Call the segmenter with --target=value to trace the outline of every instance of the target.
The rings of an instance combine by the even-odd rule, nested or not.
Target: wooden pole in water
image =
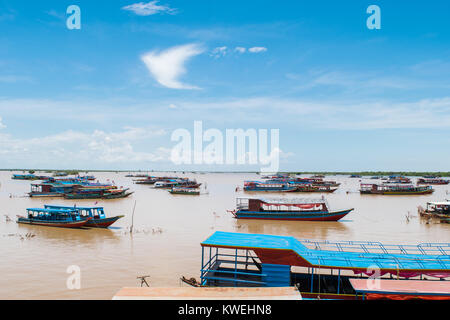
[[[130,228],[130,233],[134,232],[133,231],[134,221],[134,216],[136,204],[136,199],[135,201],[132,214],[132,224]]]

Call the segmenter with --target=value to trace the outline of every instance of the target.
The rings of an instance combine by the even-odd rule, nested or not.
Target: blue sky
[[[337,170],[449,170],[450,147],[450,3],[443,1],[177,1],[4,1],[0,1],[0,168],[30,167],[49,168],[203,170],[256,170],[251,166],[175,166],[168,158],[175,143],[170,138],[174,129],[185,128],[192,131],[194,120],[202,120],[204,128],[280,129],[281,170]],[[366,25],[368,5],[377,4],[381,10],[381,30],[369,30]],[[81,8],[81,30],[68,30],[66,8],[74,4]]]

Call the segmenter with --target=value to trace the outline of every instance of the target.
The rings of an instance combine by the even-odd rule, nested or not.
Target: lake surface
[[[435,194],[420,196],[395,196],[359,195],[360,180],[343,176],[327,176],[326,180],[335,180],[342,183],[339,189],[333,194],[324,194],[332,209],[356,208],[340,222],[317,222],[237,221],[226,211],[235,209],[236,197],[256,196],[269,197],[289,197],[318,198],[321,194],[244,193],[236,190],[237,185],[242,188],[244,180],[260,180],[257,174],[229,173],[186,174],[150,173],[154,175],[174,175],[193,178],[202,183],[202,196],[171,195],[167,190],[155,189],[148,185],[135,185],[132,178],[125,177],[126,173],[92,173],[101,182],[113,181],[117,185],[131,188],[134,194],[128,198],[113,200],[67,200],[56,198],[30,198],[25,195],[30,191],[30,181],[11,180],[12,172],[0,172],[0,299],[111,299],[118,290],[125,286],[140,286],[137,276],[150,275],[148,281],[151,286],[160,287],[180,286],[180,276],[200,278],[201,242],[216,231],[224,231],[294,236],[298,238],[340,240],[367,240],[398,244],[415,244],[427,242],[450,242],[450,224],[428,223],[418,217],[417,207],[429,201],[441,201],[450,198],[450,186],[435,186]],[[109,229],[76,230],[22,225],[15,223],[16,215],[25,215],[25,208],[41,207],[45,204],[54,204],[86,206],[104,206],[107,216],[126,215]],[[78,266],[81,271],[81,290],[68,290],[66,283],[69,276],[66,269],[70,266]],[[134,222],[135,231],[130,235],[133,207],[136,203]],[[25,234],[34,234],[30,239]]]

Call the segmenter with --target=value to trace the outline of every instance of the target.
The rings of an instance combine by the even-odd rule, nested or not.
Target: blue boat
[[[88,227],[107,228],[115,222],[125,216],[123,215],[112,217],[106,217],[103,207],[86,207],[68,206],[48,205],[43,206],[47,209],[64,210],[76,210],[80,215],[82,219],[88,219],[86,226]]]
[[[430,243],[415,245],[384,245],[378,242],[313,240],[300,240],[293,237],[225,232],[216,232],[201,243],[202,253],[200,281],[185,280],[190,277],[182,278],[187,284],[209,287],[281,287],[296,286],[304,298],[321,299],[360,299],[350,281],[356,278],[373,281],[377,278],[384,279],[394,278],[401,281],[423,280],[450,284],[450,243]]]
[[[91,218],[82,218],[78,210],[74,209],[52,208],[28,208],[27,211],[27,217],[19,216],[18,217],[17,223],[21,224],[25,224],[43,226],[51,227],[70,228],[79,228],[86,225]]]
[[[270,182],[250,181],[245,181],[244,184],[244,191],[253,191],[274,192],[293,192],[297,191],[297,187],[289,184],[290,183],[284,182]]]

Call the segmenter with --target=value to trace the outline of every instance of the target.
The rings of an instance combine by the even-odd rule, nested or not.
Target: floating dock
[[[294,287],[265,288],[221,287],[196,288],[190,287],[168,288],[135,287],[124,287],[113,298],[113,300],[302,300],[301,293]]]

